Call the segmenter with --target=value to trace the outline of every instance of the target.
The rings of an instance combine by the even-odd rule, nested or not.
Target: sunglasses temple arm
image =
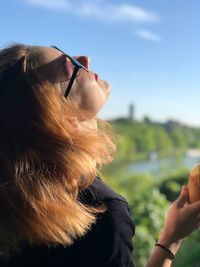
[[[70,80],[68,86],[64,95],[65,98],[67,98],[67,96],[68,96],[71,89],[73,83],[76,77],[77,73],[79,69],[79,67],[76,67],[74,70],[74,71]]]

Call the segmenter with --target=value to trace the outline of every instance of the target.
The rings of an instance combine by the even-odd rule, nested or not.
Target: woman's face
[[[78,73],[74,81],[68,97],[76,104],[76,106],[90,113],[91,117],[95,116],[101,109],[104,105],[109,95],[110,91],[110,85],[106,81],[102,80],[97,74],[93,73],[90,69],[90,58],[86,56],[77,56],[73,57],[78,61],[85,67],[90,71],[88,72],[83,69],[79,69]],[[58,76],[62,75],[66,76],[66,72],[70,72],[69,68],[73,67],[66,57],[61,52],[54,48],[42,47],[42,49],[46,56],[48,62],[55,61],[60,58],[60,64],[61,68],[56,68],[56,73],[58,70]],[[61,87],[66,89],[69,82],[69,80],[66,81],[64,76],[59,80],[64,80]]]

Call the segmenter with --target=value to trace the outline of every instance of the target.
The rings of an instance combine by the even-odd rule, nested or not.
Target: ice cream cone
[[[200,164],[199,164],[192,169],[191,169],[189,177],[189,185],[188,183],[189,191],[189,203],[193,203],[199,201],[200,199]]]

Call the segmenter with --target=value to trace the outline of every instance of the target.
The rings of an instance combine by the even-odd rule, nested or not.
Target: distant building
[[[129,107],[129,119],[133,121],[135,118],[135,109],[133,104],[130,104]]]

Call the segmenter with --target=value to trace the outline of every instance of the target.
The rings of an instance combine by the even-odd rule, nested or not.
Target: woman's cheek
[[[86,77],[78,77],[77,81],[74,85],[74,87],[70,95],[72,100],[75,101],[77,106],[91,113],[91,116],[95,116],[101,109],[104,105],[106,101],[106,95],[104,91],[105,90],[101,88],[100,84],[97,83],[96,80],[90,78],[90,77],[87,79],[83,79]]]
[[[97,85],[95,88],[93,85],[92,89],[89,90],[89,87],[87,93],[85,95],[82,99],[82,108],[86,109],[86,110],[91,112],[95,115],[97,114],[104,105],[105,103],[105,96],[101,89]]]

